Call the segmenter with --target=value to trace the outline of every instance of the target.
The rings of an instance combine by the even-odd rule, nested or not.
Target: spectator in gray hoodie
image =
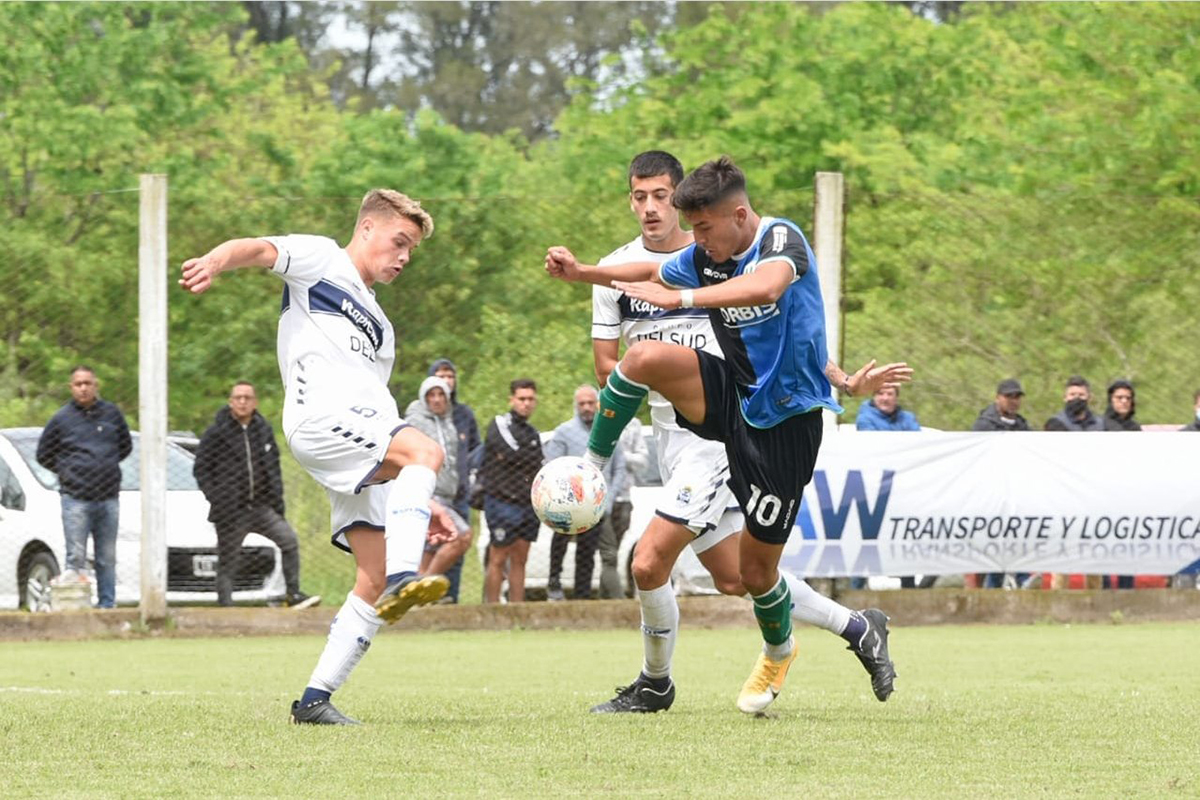
[[[478,463],[472,463],[472,453],[482,456],[482,441],[476,417],[472,408],[458,399],[458,368],[449,358],[438,358],[431,365],[427,374],[441,378],[449,384],[451,413],[458,436],[458,449],[457,456],[459,479],[459,489],[455,497],[454,510],[465,520],[470,521],[469,489],[471,482],[471,470],[478,467]],[[463,560],[460,556],[458,561],[451,565],[444,574],[451,583],[447,593],[454,601],[458,601]]]
[[[457,527],[457,535],[453,540],[437,543],[427,543],[419,574],[444,574],[469,548],[472,536],[471,527],[455,509],[455,499],[460,487],[458,463],[459,454],[458,437],[451,409],[451,387],[444,379],[431,375],[422,382],[417,399],[411,402],[404,413],[406,421],[439,444],[445,452],[442,465],[437,474],[433,499],[444,507]],[[456,598],[447,595],[454,603]]]
[[[591,597],[591,585],[596,549],[601,549],[601,596],[605,598],[623,597],[617,565],[617,551],[619,544],[612,526],[611,517],[614,499],[621,494],[623,485],[627,478],[623,449],[618,442],[612,458],[603,470],[608,489],[605,499],[605,514],[600,523],[582,534],[571,536],[555,533],[552,539],[547,592],[549,600],[564,600],[560,579],[561,569],[568,543],[574,542],[576,549],[574,599],[587,599]],[[586,384],[577,388],[574,395],[575,416],[557,427],[543,449],[547,461],[564,456],[584,456],[598,405],[598,390]]]

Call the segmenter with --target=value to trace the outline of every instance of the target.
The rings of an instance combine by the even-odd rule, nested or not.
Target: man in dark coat
[[[1029,431],[1030,427],[1024,417],[1019,413],[1024,393],[1020,383],[1014,378],[1002,380],[998,386],[994,403],[982,410],[972,427],[972,431]]]
[[[1194,393],[1194,416],[1190,423],[1182,427],[1180,431],[1200,431],[1200,389]]]
[[[525,567],[530,545],[538,538],[540,523],[533,509],[530,494],[532,483],[544,460],[539,431],[528,421],[537,406],[537,384],[529,378],[517,378],[510,383],[509,412],[495,417],[488,429],[479,479],[484,489],[484,515],[491,539],[485,578],[485,603],[499,602],[501,585],[506,574],[509,582],[508,602],[518,603],[524,600]]]
[[[72,370],[70,387],[73,399],[55,414],[44,428],[37,446],[36,459],[44,467],[58,475],[66,553],[66,569],[80,572],[85,568],[88,535],[93,539],[98,608],[115,607],[116,571],[116,544],[119,527],[120,464],[132,451],[132,441],[126,421],[117,406],[98,397],[98,383],[93,369],[81,365]]]
[[[1119,379],[1112,382],[1107,389],[1108,399],[1108,404],[1104,417],[1106,430],[1113,431],[1141,431],[1141,426],[1135,418],[1136,410],[1136,397],[1134,387],[1128,380]]]
[[[1103,432],[1106,428],[1103,418],[1096,416],[1089,407],[1091,396],[1090,385],[1086,379],[1076,374],[1068,379],[1064,395],[1064,410],[1046,420],[1044,431],[1078,431]]]
[[[257,411],[257,399],[253,384],[241,381],[232,387],[228,404],[217,412],[213,422],[200,439],[193,473],[210,504],[209,520],[217,527],[218,557],[216,584],[219,606],[231,605],[243,539],[248,533],[255,532],[271,540],[280,548],[287,592],[285,600],[288,606],[302,608],[317,605],[321,597],[311,597],[299,591],[299,547],[296,534],[284,518],[285,507],[278,449],[270,425]]]

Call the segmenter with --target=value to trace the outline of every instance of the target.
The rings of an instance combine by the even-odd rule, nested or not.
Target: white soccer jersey
[[[707,310],[699,308],[662,309],[640,300],[634,300],[611,287],[593,286],[593,339],[620,339],[627,348],[637,341],[650,339],[681,345],[723,356],[715,337]],[[640,236],[600,260],[599,267],[635,262],[663,262],[680,251],[660,252],[647,249]],[[649,397],[652,421],[656,427],[667,430],[681,430],[675,421],[675,410],[659,392],[651,391]]]
[[[288,439],[304,420],[350,406],[372,409],[383,417],[398,417],[395,401],[387,387],[393,366],[395,345],[393,328],[345,250],[330,238],[310,235],[263,237],[278,249],[278,258],[272,270],[285,281],[278,331],[277,356],[286,393],[283,415],[283,430]]]

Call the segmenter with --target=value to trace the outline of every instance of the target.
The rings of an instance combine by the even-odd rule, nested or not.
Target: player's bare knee
[[[652,589],[664,585],[669,579],[669,566],[663,564],[661,560],[651,550],[644,551],[639,548],[635,552],[631,569],[635,583],[640,589]]]
[[[724,595],[740,597],[746,594],[746,589],[742,582],[738,576],[714,576],[713,577],[714,586],[717,591]]]
[[[775,568],[753,563],[742,563],[740,572],[741,582],[745,590],[755,596],[764,594],[772,589],[776,579]]]
[[[381,572],[377,575],[368,575],[360,572],[357,577],[354,589],[355,594],[371,603],[375,603],[383,593],[386,587],[386,576]]]
[[[404,461],[400,466],[417,465],[426,467],[435,473],[439,471],[444,460],[444,452],[441,446],[432,440],[427,439],[411,446]]]
[[[655,342],[640,341],[633,344],[625,353],[620,362],[621,370],[625,377],[634,381],[644,381],[647,371],[652,368],[654,361]]]

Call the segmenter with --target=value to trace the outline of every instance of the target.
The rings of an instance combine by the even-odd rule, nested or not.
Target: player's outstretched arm
[[[229,240],[219,245],[201,257],[189,259],[182,263],[180,286],[193,294],[201,294],[210,288],[217,274],[221,272],[244,267],[273,267],[278,256],[278,252],[274,245],[263,239],[246,238]]]
[[[615,281],[642,281],[657,280],[658,265],[654,262],[633,262],[600,268],[594,265],[580,264],[568,248],[556,246],[548,249],[545,264],[546,272],[551,276],[570,282],[584,282],[604,286],[612,286]]]
[[[707,308],[740,307],[770,304],[776,302],[789,286],[794,276],[793,269],[789,263],[777,260],[761,263],[754,272],[741,275],[720,284],[693,289],[678,290],[669,288],[656,281],[629,282],[614,281],[613,286],[632,298],[666,309],[685,307]]]
[[[900,384],[911,381],[914,370],[903,362],[896,362],[877,367],[873,358],[850,377],[830,359],[826,366],[826,375],[830,383],[849,396],[860,396],[872,394],[882,388],[899,388]]]

